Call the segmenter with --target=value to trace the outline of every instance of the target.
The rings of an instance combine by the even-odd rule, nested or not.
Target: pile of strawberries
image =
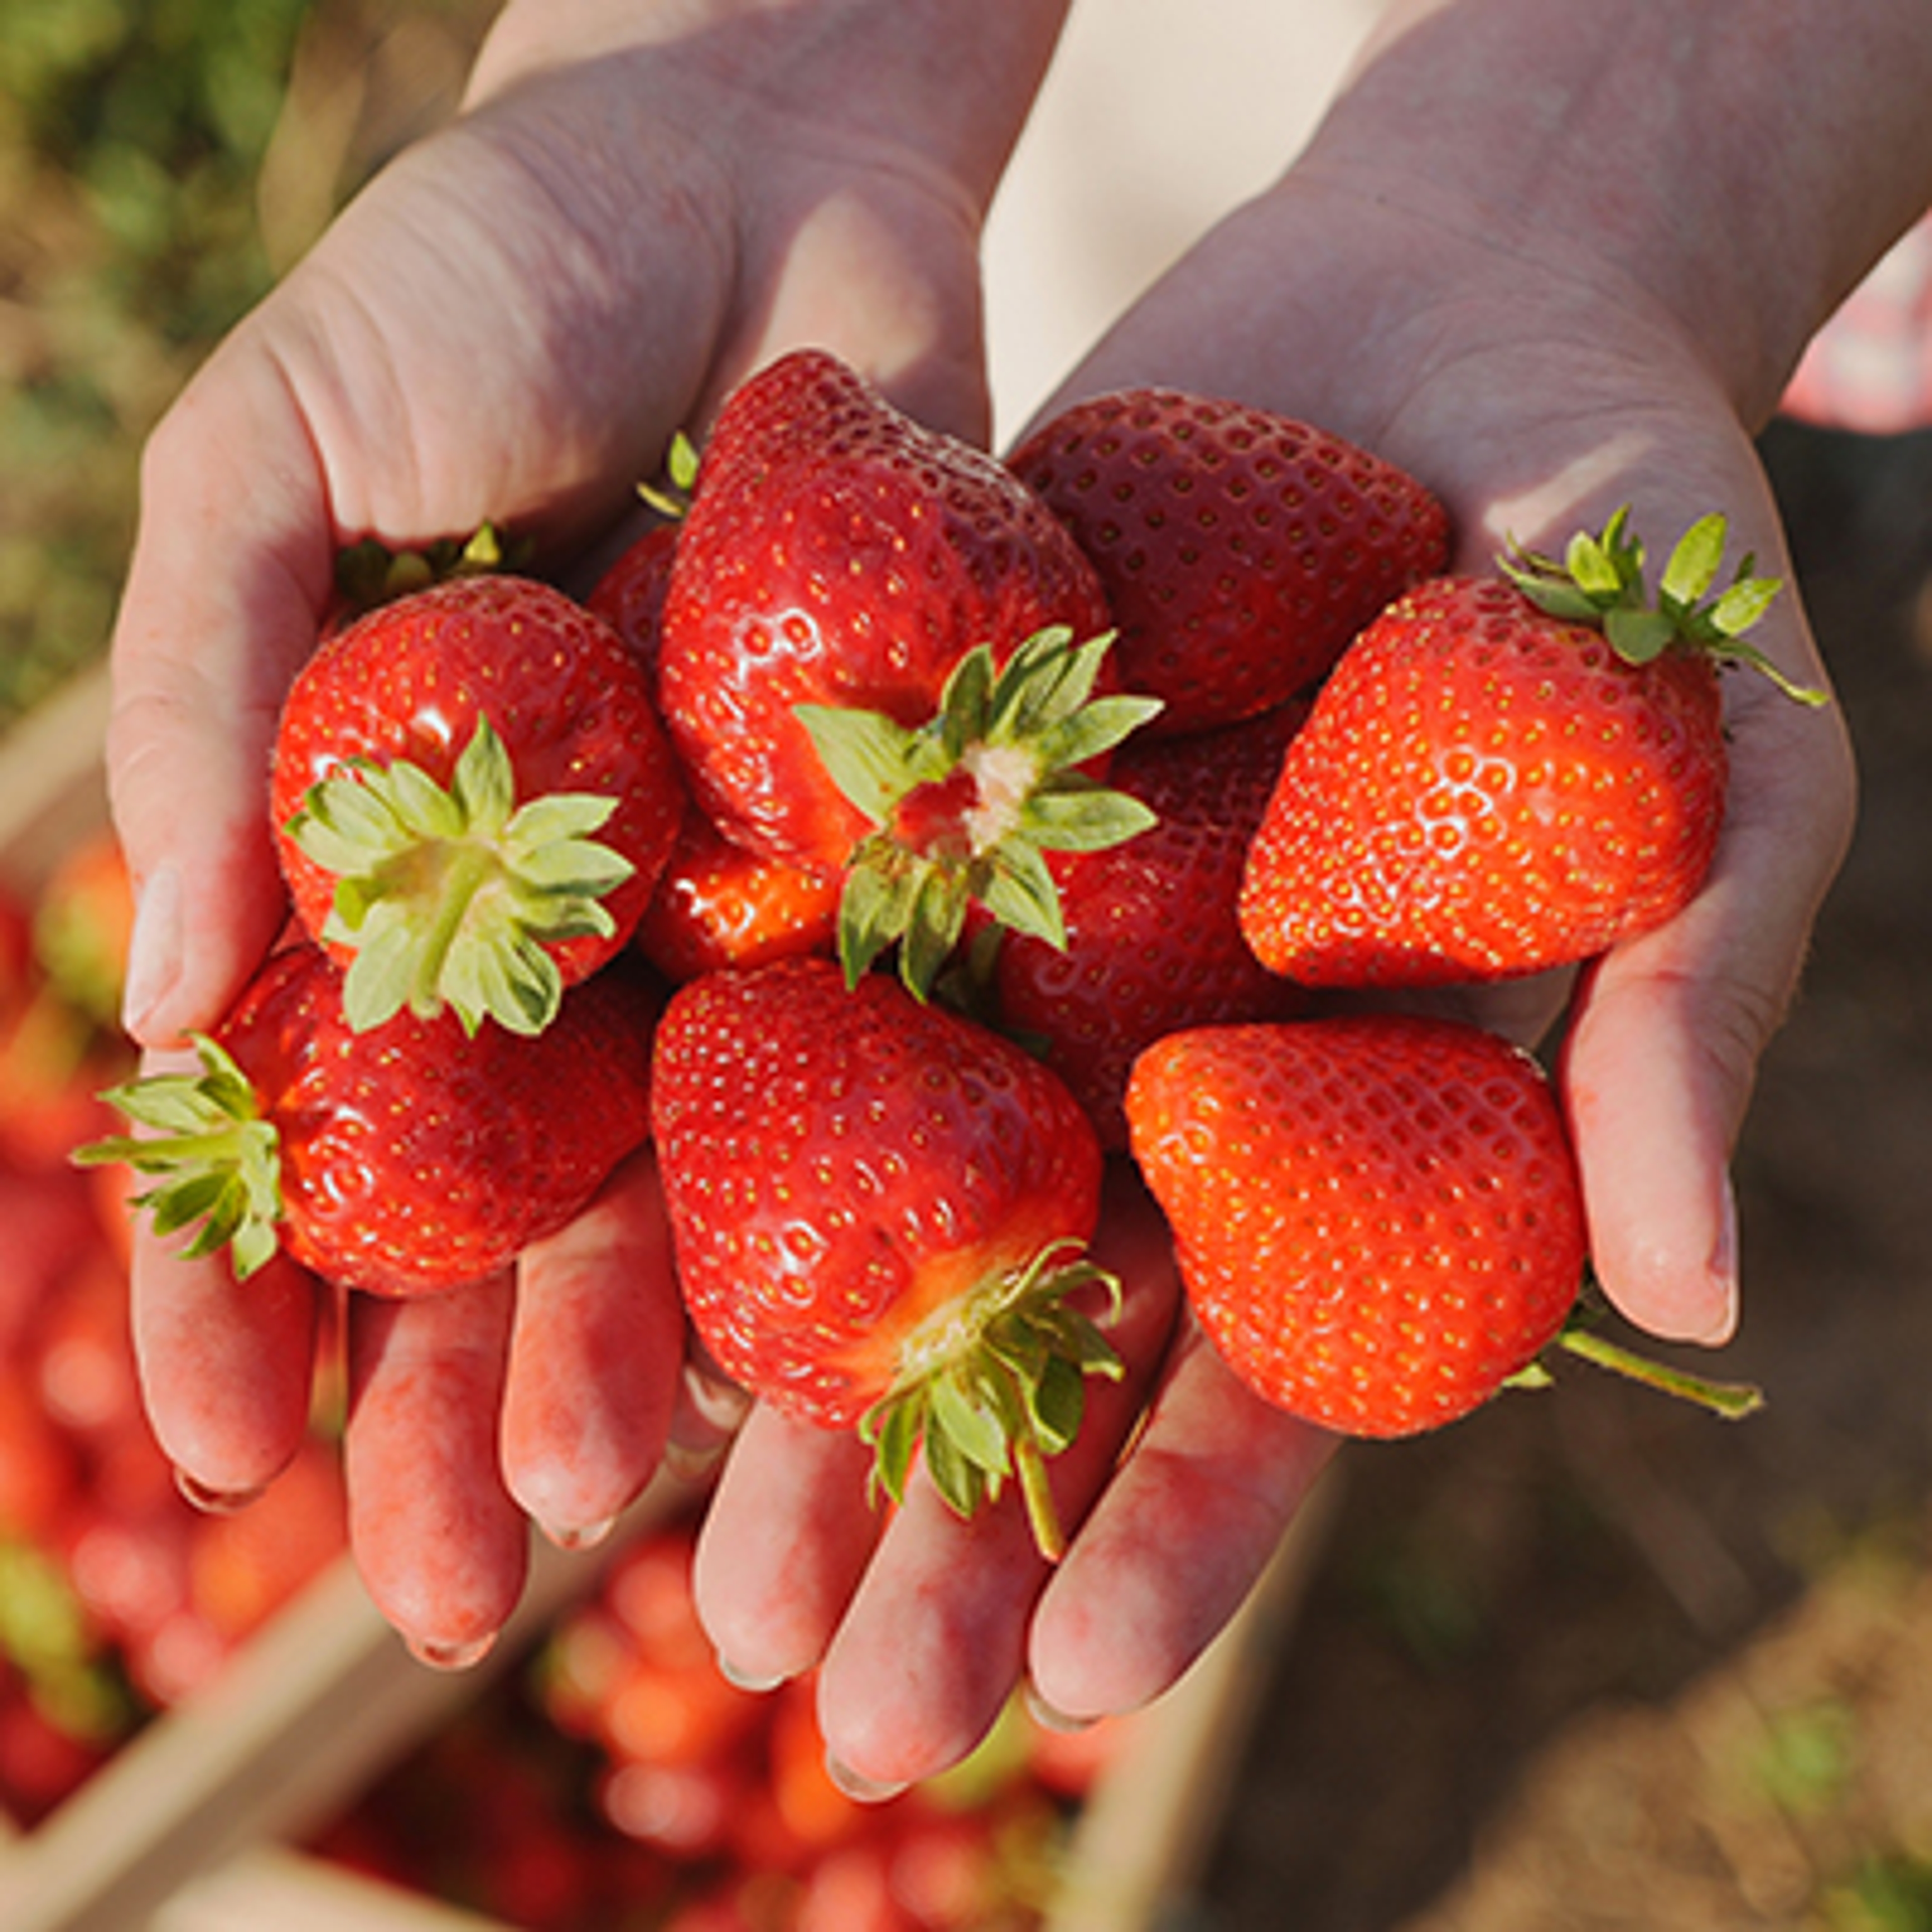
[[[1086,1377],[1120,1372],[1104,1329],[1115,1285],[1088,1259],[1106,1160],[1130,1157],[1166,1214],[1196,1313],[1234,1371],[1288,1411],[1352,1434],[1400,1435],[1453,1420],[1528,1367],[1570,1316],[1587,1259],[1576,1167],[1547,1082],[1528,1054],[1471,1026],[1324,1006],[1324,996],[1506,978],[1586,959],[1682,907],[1711,862],[1726,793],[1718,668],[1762,658],[1744,638],[1778,588],[1744,566],[1724,583],[1722,517],[1685,532],[1653,586],[1623,517],[1556,559],[1513,553],[1493,575],[1449,575],[1447,516],[1422,483],[1329,434],[1249,406],[1150,388],[1076,404],[1002,461],[910,421],[831,356],[803,351],[764,368],[727,401],[677,516],[640,539],[581,604],[538,580],[489,569],[412,590],[331,629],[287,699],[268,802],[300,929],[185,1074],[117,1096],[143,1131],[92,1152],[154,1173],[156,1220],[254,1268],[279,1244],[332,1279],[382,1294],[429,1292],[476,1278],[576,1211],[627,1151],[655,1142],[692,1325],[730,1373],[790,1414],[864,1432],[894,1497],[916,1457],[962,1513],[1015,1482],[1049,1554],[1060,1543],[1041,1468],[1079,1429]]]

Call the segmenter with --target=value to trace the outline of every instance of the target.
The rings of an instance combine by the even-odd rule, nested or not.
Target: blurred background
[[[1862,754],[1865,812],[1792,1020],[1768,1058],[1738,1163],[1748,1313],[1724,1368],[1768,1387],[1768,1414],[1732,1428],[1600,1379],[1502,1404],[1438,1438],[1346,1457],[1317,1562],[1289,1638],[1244,1690],[1246,1723],[1201,1887],[1172,1916],[1202,1930],[1716,1932],[1732,1927],[1910,1932],[1932,1929],[1932,1580],[1926,1564],[1930,1493],[1932,1002],[1924,968],[1932,890],[1932,440],[1835,433],[1782,421],[1763,447],[1790,521],[1801,580]],[[130,534],[141,440],[200,357],[386,158],[448,112],[490,6],[460,0],[0,0],[0,735],[100,656]],[[1099,328],[1213,220],[1288,160],[1378,10],[1374,0],[1295,7],[1258,1],[1084,0],[990,225],[988,298],[999,424],[1010,434]],[[17,1564],[0,1569],[0,1613],[28,1588]]]

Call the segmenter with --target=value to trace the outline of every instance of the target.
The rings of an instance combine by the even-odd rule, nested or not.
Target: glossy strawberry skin
[[[726,1372],[790,1415],[831,1427],[853,1424],[894,1382],[904,1339],[921,1321],[1062,1240],[1084,1241],[1096,1218],[1101,1157],[1093,1132],[1061,1082],[1010,1042],[952,1013],[918,1003],[892,978],[869,974],[849,994],[836,964],[806,957],[706,977],[679,990],[665,1009],[653,1064],[653,1121],[681,1282],[694,1326]]]
[[[916,424],[832,356],[802,350],[752,377],[728,400],[706,448],[693,502],[679,537],[664,614],[659,674],[660,706],[699,802],[727,836],[764,855],[820,869],[840,869],[869,824],[832,782],[793,709],[801,703],[879,712],[912,728],[933,716],[947,674],[975,646],[991,645],[997,662],[1043,628],[1066,625],[1082,640],[1106,631],[1108,616],[1093,570],[1064,528],[1003,465],[962,441]]]
[[[694,804],[635,932],[636,947],[670,980],[679,985],[709,972],[808,952],[831,956],[835,944],[840,885],[836,878],[754,854],[725,838]]]
[[[1586,959],[1668,918],[1694,894],[1708,867],[1722,820],[1726,770],[1718,675],[1709,659],[1672,650],[1643,668],[1623,662],[1594,627],[1547,617],[1501,580],[1447,577],[1400,598],[1363,633],[1324,686],[1288,758],[1248,860],[1240,915],[1250,945],[1270,968],[1313,986],[1413,986],[1509,977]]]
[[[310,935],[320,940],[335,897],[336,879],[308,856],[286,832],[310,788],[352,759],[411,761],[446,786],[480,719],[486,717],[508,749],[519,802],[559,793],[592,793],[617,802],[598,837],[634,868],[602,901],[615,931],[557,940],[548,947],[566,985],[586,976],[616,952],[634,928],[675,838],[685,800],[674,755],[657,718],[645,668],[611,626],[560,592],[532,579],[486,574],[452,579],[377,608],[324,640],[297,678],[284,706],[272,777],[271,807],[283,868],[296,914]],[[338,964],[347,964],[350,950],[331,944]]]
[[[1174,1231],[1184,1287],[1197,1318],[1232,1369],[1268,1402],[1303,1418],[1352,1436],[1397,1438],[1444,1425],[1480,1406],[1556,1336],[1575,1299],[1586,1254],[1580,1181],[1552,1095],[1530,1057],[1493,1035],[1449,1021],[1384,1014],[1206,1029],[1169,1036],[1138,1062],[1127,1100],[1135,1156]]]
[[[1134,1058],[1163,1035],[1192,1026],[1288,1016],[1306,1004],[1305,992],[1261,966],[1241,936],[1236,910],[1246,851],[1306,706],[1295,701],[1238,724],[1178,738],[1130,741],[1114,755],[1108,782],[1157,814],[1152,829],[1115,849],[1068,859],[1058,870],[1067,940],[1064,950],[1025,935],[1008,934],[1001,943],[994,974],[1000,1025],[1027,1041],[1043,1042],[1045,1060],[1068,1082],[1109,1150],[1125,1148],[1127,1137],[1122,1101]]]
[[[216,1036],[251,1081],[258,1107],[279,1133],[284,1248],[304,1265],[342,1286],[399,1297],[462,1286],[507,1265],[530,1244],[563,1226],[585,1204],[608,1172],[648,1133],[650,1030],[660,1002],[650,977],[624,962],[572,989],[551,1028],[532,1040],[488,1027],[470,1038],[449,1012],[425,1022],[406,1012],[370,1033],[352,1032],[341,1015],[340,974],[324,955],[304,944],[275,955],[248,988]]]
[[[1174,735],[1221,724],[1270,709],[1324,676],[1356,632],[1398,593],[1447,566],[1447,514],[1430,490],[1396,466],[1309,424],[1246,405],[1160,388],[1141,388],[1084,399],[1031,433],[1008,458],[1011,466],[1066,524],[1096,567],[1120,634],[1114,654],[1124,687],[1161,698],[1166,708],[1149,731]]]

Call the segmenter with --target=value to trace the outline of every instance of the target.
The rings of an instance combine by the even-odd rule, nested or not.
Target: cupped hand
[[[1352,96],[1297,168],[1210,236],[1119,323],[1042,412],[1085,394],[1147,382],[1235,398],[1320,424],[1404,466],[1444,499],[1457,531],[1457,566],[1485,572],[1510,541],[1549,550],[1627,502],[1655,559],[1709,510],[1727,516],[1733,554],[1788,583],[1754,638],[1791,680],[1826,686],[1751,435],[1798,342],[1739,344],[1698,308],[1709,286],[1640,274],[1617,209],[1593,232],[1593,210],[1537,205],[1538,180],[1521,190],[1543,222],[1514,227],[1500,188],[1520,152],[1471,174],[1390,160],[1390,98],[1414,134],[1438,76],[1428,32]],[[736,1448],[700,1558],[703,1603],[725,1656],[754,1681],[822,1664],[820,1712],[833,1753],[856,1784],[886,1786],[938,1769],[976,1735],[1016,1678],[1045,1706],[1075,1720],[1132,1708],[1171,1687],[1256,1580],[1331,1445],[1329,1438],[1267,1409],[1224,1368],[1184,1314],[1156,1359],[1139,1332],[1125,1346],[1137,1376],[1064,1474],[1070,1552],[1054,1573],[1028,1561],[1009,1521],[962,1528],[922,1500],[880,1531],[859,1514],[850,1451],[756,1415]],[[1459,992],[1466,1013],[1528,1042],[1568,1015],[1559,1086],[1580,1160],[1594,1268],[1610,1298],[1635,1324],[1662,1337],[1718,1343],[1736,1323],[1739,1256],[1727,1168],[1760,1055],[1790,1000],[1814,915],[1845,850],[1853,812],[1853,763],[1837,710],[1796,704],[1763,676],[1738,670],[1726,683],[1732,769],[1726,818],[1713,868],[1696,900],[1673,920],[1577,973]],[[1106,1239],[1131,1294],[1172,1294],[1172,1259],[1147,1204],[1116,1200]],[[1454,104],[1477,121],[1469,150],[1520,134],[1495,98],[1509,76],[1481,62]],[[783,1543],[759,1559],[749,1526],[778,1516],[808,1526],[809,1564]],[[1460,14],[1508,14],[1508,6],[1441,10],[1444,34]],[[1124,1425],[1138,1399],[1147,1412],[1130,1443]],[[1566,77],[1586,98],[1598,75]]]
[[[482,52],[462,115],[381,174],[284,283],[220,346],[153,435],[143,461],[142,518],[114,641],[110,785],[139,904],[125,1007],[130,1031],[156,1052],[217,1024],[288,916],[269,836],[265,776],[283,694],[317,638],[339,548],[365,536],[406,547],[494,523],[535,542],[538,568],[585,574],[613,542],[676,430],[699,430],[725,392],[761,361],[806,342],[832,348],[928,421],[983,436],[986,419],[975,248],[979,219],[1050,50],[1058,6],[1015,8],[992,23],[838,0],[790,8],[652,6],[511,5]],[[376,1601],[424,1655],[456,1661],[488,1644],[521,1587],[526,1513],[566,1540],[595,1534],[649,1476],[678,1411],[683,1339],[653,1175],[640,1158],[573,1228],[524,1257],[515,1276],[416,1302],[347,1298],[351,1540]],[[220,1261],[189,1262],[144,1236],[134,1258],[135,1326],[150,1417],[188,1492],[211,1502],[249,1497],[273,1480],[305,1424],[327,1289],[281,1258],[240,1288]]]

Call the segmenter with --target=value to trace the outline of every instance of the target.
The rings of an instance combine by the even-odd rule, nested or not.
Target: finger
[[[568,1546],[596,1542],[646,1482],[664,1455],[682,1371],[683,1322],[655,1162],[646,1152],[624,1164],[590,1208],[562,1232],[530,1249],[521,1258],[501,1425],[501,1456],[508,1492],[554,1540]]]
[[[1853,811],[1851,757],[1836,710],[1804,710],[1774,693],[1756,694],[1733,728],[1733,784],[1718,860],[1699,898],[1668,926],[1615,950],[1582,984],[1559,1068],[1566,1110],[1581,1166],[1594,1265],[1607,1295],[1634,1322],[1664,1337],[1718,1345],[1730,1337],[1738,1321],[1740,1255],[1728,1165],[1748,1106],[1759,1060],[1789,1006],[1818,908],[1848,840]]]
[[[188,1260],[179,1251],[188,1238],[157,1238],[143,1222],[134,1228],[130,1276],[130,1322],[145,1406],[158,1442],[175,1467],[184,1492],[207,1507],[234,1507],[265,1489],[293,1457],[308,1425],[317,1324],[317,1284],[294,1264],[277,1255],[244,1282],[238,1283],[224,1256]]]
[[[952,1514],[920,1471],[908,1487],[905,1504],[889,1526],[824,1659],[819,1686],[820,1716],[830,1754],[847,1784],[882,1791],[934,1774],[968,1754],[995,1719],[1023,1672],[1028,1622],[1053,1569],[1036,1548],[1021,1497],[1012,1486],[969,1522]],[[1111,1177],[1094,1257],[1121,1282],[1122,1313],[1108,1333],[1125,1367],[1120,1382],[1089,1381],[1087,1412],[1076,1444],[1048,1465],[1055,1505],[1077,1550],[1085,1533],[1082,1519],[1105,1484],[1136,1421],[1173,1327],[1178,1290],[1163,1223],[1130,1171],[1121,1163]]]
[[[508,1275],[442,1294],[395,1301],[362,1294],[350,1298],[348,1333],[348,1415],[344,1448],[350,1542],[364,1582],[377,1606],[423,1660],[445,1666],[472,1662],[487,1651],[520,1595],[528,1558],[526,1521],[504,1486],[497,1456],[496,1424],[503,1392],[512,1314],[512,1289]]]
[[[753,1406],[731,1447],[698,1539],[693,1582],[699,1612],[728,1675],[742,1684],[769,1688],[817,1665],[871,1556],[881,1523],[866,1495],[870,1454],[852,1431],[827,1430],[788,1419],[760,1403]]]
[[[1032,1624],[1028,1660],[1032,1690],[1040,1702],[1066,1719],[1084,1720],[1137,1708],[1172,1687],[1239,1608],[1334,1450],[1336,1439],[1265,1404],[1228,1370],[1196,1324],[1181,1325],[1141,1436],[1048,1585]]]
[[[286,914],[266,814],[264,780],[282,692],[312,644],[328,584],[330,526],[308,435],[273,361],[240,337],[212,360],[152,440],[144,457],[141,524],[113,641],[114,705],[106,742],[114,822],[128,860],[138,905],[124,1005],[128,1030],[146,1044],[163,1046],[215,1023],[274,938]]]
[[[665,1453],[667,1462],[687,1480],[698,1480],[713,1472],[753,1407],[750,1396],[718,1370],[698,1337],[687,1330],[685,1338],[686,1364],[680,1379]]]

